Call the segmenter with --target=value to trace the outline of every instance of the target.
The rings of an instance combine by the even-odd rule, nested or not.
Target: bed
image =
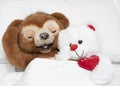
[[[43,0],[25,0],[27,1],[21,0],[11,0],[13,1],[7,0],[1,0],[0,5],[0,35],[0,41],[2,38],[3,34],[5,31],[10,22],[14,20],[15,19],[22,19],[28,15],[37,11],[43,11],[49,13],[57,12],[61,12],[65,14],[70,20],[70,24],[71,26],[75,26],[85,22],[92,22],[97,26],[97,30],[98,34],[101,44],[100,53],[102,53],[108,57],[112,61],[114,69],[114,76],[112,82],[108,84],[102,86],[120,86],[120,82],[119,84],[120,78],[120,36],[120,0]],[[0,43],[0,86],[69,86],[81,86],[79,85],[88,86],[99,86],[101,85],[95,85],[91,80],[89,77],[89,72],[81,68],[77,65],[77,62],[71,61],[60,61],[45,59],[36,58],[30,63],[24,72],[16,69],[11,65],[9,63],[6,58],[2,45],[1,40]]]

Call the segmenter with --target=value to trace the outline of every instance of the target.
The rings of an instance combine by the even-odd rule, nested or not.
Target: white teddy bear
[[[112,64],[109,59],[104,56],[103,55],[99,53],[99,41],[97,37],[96,30],[95,32],[95,27],[92,26],[94,25],[89,24],[87,25],[83,25],[79,26],[69,27],[69,29],[64,30],[60,32],[58,40],[58,47],[60,50],[56,56],[55,56],[57,60],[70,60],[70,59],[78,61],[78,65],[83,68],[90,71],[90,77],[92,81],[96,84],[106,84],[108,83],[112,80],[113,76],[113,69]]]

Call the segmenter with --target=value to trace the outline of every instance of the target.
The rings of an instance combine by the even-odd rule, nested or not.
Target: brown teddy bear
[[[56,12],[56,13],[49,14],[41,12],[37,12],[31,15],[30,15],[23,20],[17,19],[19,20],[14,20],[8,27],[4,35],[2,40],[3,46],[4,49],[9,62],[14,66],[17,68],[23,69],[24,70],[26,68],[30,61],[34,59],[35,58],[50,58],[50,59],[54,58],[55,54],[58,52],[57,45],[59,31],[64,29],[68,27],[69,25],[69,20],[61,13]]]

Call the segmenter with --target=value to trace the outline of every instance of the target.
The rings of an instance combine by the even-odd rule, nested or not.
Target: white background
[[[78,25],[87,22],[91,22],[95,24],[101,44],[100,52],[107,55],[109,57],[115,61],[120,61],[120,11],[120,0],[0,0],[0,41],[2,38],[3,34],[10,23],[11,22],[15,19],[24,19],[26,16],[36,12],[37,11],[43,11],[49,13],[57,12],[61,12],[66,15],[69,19],[70,21],[70,25]],[[119,65],[115,65],[115,72],[116,70],[115,81],[111,86],[120,86],[119,82],[120,80],[120,69]],[[1,77],[4,82],[4,78],[3,78],[8,72],[12,72],[12,70],[8,70],[11,68],[8,66],[0,64],[0,72],[1,70],[0,79]],[[1,40],[0,43],[0,59],[6,58],[3,50]],[[8,76],[7,77],[5,81],[7,80],[8,85],[10,86],[10,84],[9,84],[17,74]]]

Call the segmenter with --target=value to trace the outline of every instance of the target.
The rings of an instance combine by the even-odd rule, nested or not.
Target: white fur
[[[105,84],[109,83],[112,79],[113,71],[112,65],[109,59],[100,54],[98,54],[99,52],[99,41],[96,34],[96,31],[91,30],[87,25],[80,25],[82,26],[78,26],[70,27],[67,29],[60,32],[58,40],[58,46],[60,50],[61,51],[57,53],[55,57],[57,58],[55,59],[62,60],[66,60],[71,59],[78,60],[79,58],[75,53],[75,52],[70,50],[70,43],[75,44],[79,45],[78,46],[78,48],[76,50],[80,57],[81,56],[83,52],[83,56],[81,57],[88,57],[92,55],[98,55],[100,59],[99,63],[94,70],[90,72],[90,75],[91,81],[92,79],[95,84]],[[83,42],[82,44],[78,44],[78,40],[82,40]]]
[[[75,44],[78,44],[77,50],[76,50],[79,54],[80,56],[84,50],[84,56],[88,56],[94,54],[98,52],[99,44],[95,31],[93,31],[87,27],[83,25],[82,26],[78,26],[71,28],[69,28],[60,32],[58,40],[58,46],[60,50],[60,51],[56,56],[57,59],[61,59],[66,58],[66,60],[69,60],[67,59],[71,57],[61,57],[61,55],[59,58],[59,54],[62,53],[60,54],[65,53],[62,55],[69,56],[64,54],[67,54],[69,51],[70,56],[75,59],[78,59],[78,56],[74,53],[76,52],[71,51],[69,47],[69,45],[70,43]],[[78,40],[83,40],[83,43],[81,44],[79,44],[78,43]]]

